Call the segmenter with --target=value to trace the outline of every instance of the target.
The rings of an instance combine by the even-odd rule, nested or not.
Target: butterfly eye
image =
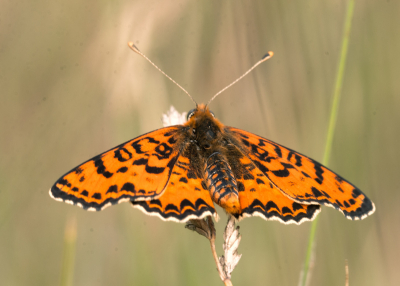
[[[211,115],[215,118],[215,114],[211,111],[210,110]]]
[[[187,116],[187,120],[189,120],[194,114],[196,110],[197,109],[193,109],[189,111]]]

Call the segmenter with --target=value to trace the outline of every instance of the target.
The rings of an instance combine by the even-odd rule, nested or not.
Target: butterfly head
[[[192,140],[198,144],[201,148],[205,149],[209,149],[213,146],[216,141],[220,140],[222,133],[223,126],[215,117],[214,113],[204,104],[200,104],[194,109],[188,112],[188,120],[185,125],[188,127],[188,131]]]

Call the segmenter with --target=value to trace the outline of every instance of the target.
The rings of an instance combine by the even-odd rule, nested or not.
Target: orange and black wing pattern
[[[237,146],[252,162],[256,167],[268,180],[266,184],[270,183],[285,195],[294,201],[300,204],[320,204],[330,206],[342,212],[348,219],[357,220],[362,219],[374,212],[375,207],[371,200],[356,187],[335,173],[314,160],[301,154],[276,143],[246,131],[230,127],[225,127],[225,132],[237,140]]]
[[[242,176],[236,179],[239,195],[240,205],[242,213],[240,214],[239,219],[252,216],[258,216],[266,220],[276,220],[282,223],[287,224],[293,223],[300,224],[305,221],[311,221],[317,216],[320,211],[320,205],[316,204],[301,204],[291,199],[284,194],[273,184],[267,178],[254,164],[246,155],[239,160],[242,167]]]
[[[154,200],[161,196],[169,183],[175,165],[179,157],[179,148],[175,148],[177,134],[181,126],[172,126],[148,133],[120,145],[89,160],[68,172],[59,179],[50,190],[50,196],[57,200],[76,205],[88,210],[99,211],[113,204],[133,200]]]
[[[214,207],[210,194],[203,181],[203,179],[198,177],[195,173],[188,158],[180,156],[174,166],[171,175],[168,185],[162,196],[157,199],[148,201],[133,201],[131,202],[134,207],[138,208],[147,214],[157,216],[164,220],[180,222],[185,222],[191,219],[199,219],[213,215],[218,221],[218,215]]]

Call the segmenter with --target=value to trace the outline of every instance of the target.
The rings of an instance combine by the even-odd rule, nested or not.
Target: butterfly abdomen
[[[229,213],[235,215],[239,215],[241,211],[240,209],[239,198],[237,183],[231,168],[226,158],[219,152],[215,152],[210,155],[206,161],[205,172],[206,183],[211,195],[213,201],[219,205],[223,208]]]

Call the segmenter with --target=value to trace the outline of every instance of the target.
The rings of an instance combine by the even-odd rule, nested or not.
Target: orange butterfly
[[[217,120],[207,105],[196,105],[196,109],[189,111],[186,124],[167,127],[145,134],[103,153],[78,166],[60,178],[50,190],[50,196],[59,201],[77,205],[88,210],[99,211],[111,205],[126,201],[150,215],[155,215],[164,220],[183,222],[212,215],[217,219],[218,215],[214,207],[214,202],[238,219],[251,216],[259,216],[267,220],[277,220],[284,223],[300,223],[314,219],[320,211],[320,205],[330,206],[340,211],[349,219],[357,220],[362,219],[374,212],[374,204],[356,187],[341,177],[312,159],[272,141],[239,129],[225,126]],[[223,91],[238,81],[259,64],[272,56],[271,52],[240,78],[214,96],[210,101]],[[148,60],[131,42],[130,47]]]

